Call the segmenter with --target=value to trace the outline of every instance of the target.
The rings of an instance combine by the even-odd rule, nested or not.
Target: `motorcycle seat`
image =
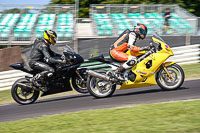
[[[32,69],[28,66],[27,66],[23,63],[15,63],[17,64],[12,64],[9,66],[15,69],[20,70],[30,73],[34,72],[33,71],[33,69]]]

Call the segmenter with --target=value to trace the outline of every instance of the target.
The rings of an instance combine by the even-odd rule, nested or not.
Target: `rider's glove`
[[[131,50],[133,52],[139,52],[139,47],[135,46],[130,46],[129,44],[128,49]]]
[[[65,60],[65,56],[63,54],[61,57],[62,60]]]
[[[57,63],[61,64],[65,64],[67,62],[64,60],[56,60]]]
[[[139,50],[142,51],[149,51],[151,49],[150,46],[146,46],[144,47],[140,47]]]

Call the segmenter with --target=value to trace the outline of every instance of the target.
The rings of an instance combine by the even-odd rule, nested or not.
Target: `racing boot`
[[[49,78],[53,76],[53,73],[47,71],[43,71],[43,72],[37,74],[33,77],[31,81],[32,81],[32,82],[35,86],[40,87],[43,85],[38,82],[43,81],[47,78]]]
[[[41,74],[37,74],[31,79],[30,80],[34,86],[39,87],[41,87],[43,85],[39,83],[39,81],[41,78]]]
[[[123,79],[122,75],[125,70],[125,69],[121,64],[119,67],[113,74],[118,80],[124,81],[124,77]]]
[[[115,77],[116,77],[120,80],[124,81],[125,79],[121,76],[125,70],[129,69],[135,65],[136,65],[137,61],[137,58],[133,56],[130,56],[129,59],[130,60],[128,60],[117,69],[114,73]]]

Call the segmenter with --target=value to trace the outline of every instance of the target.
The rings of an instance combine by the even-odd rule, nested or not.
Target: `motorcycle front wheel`
[[[39,95],[40,92],[35,90],[29,89],[23,87],[18,85],[18,83],[25,84],[29,84],[29,82],[24,78],[22,78],[18,80],[12,85],[11,92],[12,98],[18,103],[24,105],[33,103],[38,99]]]
[[[179,88],[183,84],[185,76],[184,73],[183,69],[177,64],[173,64],[171,65],[166,67],[170,75],[169,77],[166,72],[165,72],[163,68],[161,68],[157,74],[156,80],[158,85],[164,90],[175,90]]]
[[[76,76],[73,76],[71,81],[72,83],[73,88],[78,92],[81,93],[85,94],[83,93],[88,93],[87,85],[86,84],[87,80],[87,76],[86,69],[81,69],[76,72],[79,72],[74,75]]]
[[[87,85],[88,90],[90,94],[96,98],[103,98],[113,96],[111,95],[115,92],[116,88],[116,84],[112,84],[111,82],[105,81],[99,78],[91,76],[88,76]],[[100,72],[101,74],[105,74],[105,72]]]

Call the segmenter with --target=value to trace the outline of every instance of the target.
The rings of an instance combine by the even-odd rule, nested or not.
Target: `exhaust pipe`
[[[22,87],[26,89],[34,89],[32,90],[40,91],[40,90],[33,86],[30,86],[22,83],[18,83],[16,84],[20,87]]]
[[[110,81],[110,78],[109,77],[97,72],[91,70],[87,70],[88,74],[95,77],[102,79],[106,81]]]

